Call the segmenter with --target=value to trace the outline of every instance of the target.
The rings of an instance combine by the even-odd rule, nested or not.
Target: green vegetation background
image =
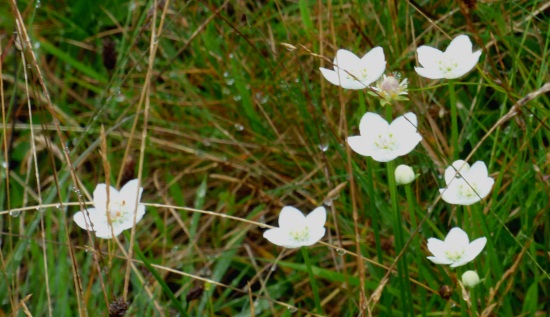
[[[544,316],[550,314],[550,202],[549,94],[531,95],[549,82],[550,4],[546,1],[307,1],[259,0],[223,1],[17,1],[9,0],[0,14],[2,124],[0,153],[7,166],[0,169],[1,316],[100,316],[125,311],[124,297],[129,304],[127,316],[301,316],[315,311],[315,295],[320,296],[323,311],[316,314],[331,316],[476,316]],[[346,151],[345,136],[358,133],[358,121],[367,110],[384,114],[378,100],[362,91],[343,91],[323,80],[317,68],[328,67],[338,48],[346,48],[361,56],[374,46],[383,46],[389,71],[397,71],[410,80],[409,101],[393,105],[393,118],[408,111],[416,112],[423,141],[411,154],[396,160],[410,165],[420,174],[407,193],[400,187],[399,200],[406,240],[416,231],[414,224],[425,219],[405,250],[411,285],[402,300],[401,277],[393,273],[383,278],[397,257],[393,244],[392,215],[385,166]],[[466,33],[483,53],[476,69],[455,83],[459,105],[460,158],[465,158],[479,145],[469,162],[484,161],[496,182],[488,198],[470,208],[457,208],[438,199],[438,188],[445,187],[441,174],[451,161],[449,97],[446,82],[422,79],[414,73],[416,47],[425,44],[444,49],[452,37]],[[93,238],[73,223],[71,216],[88,200],[97,183],[109,182],[117,186],[139,176],[144,190],[142,202],[153,203],[133,233],[127,230],[118,243]],[[318,289],[313,291],[301,252],[283,251],[262,238],[262,222],[273,226],[283,205],[293,205],[306,212],[324,203],[329,211],[325,243],[308,248]],[[485,235],[489,242],[484,252],[465,268],[476,269],[484,280],[475,290],[476,309],[465,299],[457,280],[460,272],[427,261],[426,238],[443,238],[450,228],[459,224],[473,239]],[[536,97],[518,105],[508,119],[509,110],[526,96]],[[32,46],[25,45],[24,29]]]

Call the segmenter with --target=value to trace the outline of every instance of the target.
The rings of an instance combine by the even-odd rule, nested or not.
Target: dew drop
[[[346,254],[346,250],[342,249],[339,249],[339,248],[335,251],[340,255],[344,255]]]
[[[40,8],[41,6],[41,2],[42,1],[38,0],[35,2],[35,8]]]
[[[234,123],[234,128],[238,131],[242,131],[244,130],[244,126],[240,124],[236,123],[235,125]]]
[[[235,80],[236,79],[230,78],[229,77],[226,81],[226,83],[228,86],[232,86],[234,84]]]
[[[289,306],[287,307],[289,312],[292,313],[298,312],[297,311],[298,309],[297,308],[292,306]]]
[[[329,146],[329,144],[327,143],[320,143],[322,144],[318,144],[318,147],[321,151],[326,152],[328,150]]]
[[[239,101],[243,98],[239,95],[237,95],[233,97],[233,100],[235,101]]]
[[[270,270],[273,272],[277,270],[278,266],[275,264],[271,266]]]
[[[21,211],[19,210],[14,210],[9,212],[10,216],[15,217],[19,217],[21,213]]]
[[[226,70],[223,74],[224,77],[227,78],[229,77],[229,74]]]

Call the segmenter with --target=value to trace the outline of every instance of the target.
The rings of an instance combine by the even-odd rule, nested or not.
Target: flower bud
[[[415,179],[415,175],[413,170],[410,166],[406,165],[398,165],[395,171],[395,178],[397,185],[403,185],[410,184]]]
[[[478,275],[475,271],[471,270],[467,270],[469,271],[464,272],[462,276],[462,281],[463,285],[469,288],[473,288],[474,287],[478,284],[480,283],[480,279]]]

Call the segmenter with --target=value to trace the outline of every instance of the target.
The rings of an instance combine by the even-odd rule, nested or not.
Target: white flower
[[[395,178],[397,185],[404,185],[409,184],[415,180],[416,176],[413,170],[410,166],[401,164],[403,165],[396,166],[398,167],[395,170]]]
[[[464,35],[459,35],[451,41],[445,52],[429,46],[421,46],[417,48],[418,60],[422,67],[415,67],[415,71],[421,76],[431,79],[438,79],[442,78],[451,79],[458,78],[464,75],[474,68],[480,58],[481,50],[474,52],[472,50],[472,44],[468,36]]]
[[[467,287],[469,288],[473,288],[474,287],[480,283],[480,279],[479,276],[476,271],[470,270],[468,270],[462,274],[462,284]]]
[[[379,115],[375,113],[367,112],[362,118],[359,126],[360,132],[360,136],[354,136],[348,137],[347,141],[352,150],[364,156],[370,156],[375,160],[381,162],[387,162],[392,160],[399,156],[405,155],[412,151],[422,138],[417,131],[417,119],[415,113],[408,113],[397,118],[390,124]]]
[[[465,205],[470,205],[475,203],[486,197],[489,194],[494,183],[494,179],[488,176],[487,168],[484,162],[478,161],[471,166],[463,160],[457,160],[445,170],[445,179],[447,186],[446,188],[441,188],[440,190],[443,200],[450,204]]]
[[[323,75],[328,81],[345,89],[364,89],[380,78],[385,70],[386,63],[384,53],[382,47],[375,47],[361,58],[349,51],[344,49],[339,49],[333,62],[335,70],[320,68]]]
[[[456,267],[461,266],[473,260],[476,256],[480,254],[484,247],[487,241],[486,237],[478,238],[470,243],[467,234],[462,229],[455,227],[450,230],[444,241],[434,238],[429,238],[427,244],[428,249],[434,255],[427,258],[436,264],[450,264],[450,267]]]
[[[136,212],[136,223],[141,220],[145,212],[145,206],[139,202],[143,188],[138,187],[138,179],[134,179],[125,184],[119,192],[115,188],[111,186],[107,195],[107,184],[98,184],[93,193],[93,199],[95,208],[90,208],[85,211],[79,211],[74,216],[74,220],[79,227],[95,231],[97,237],[107,239],[117,236],[123,231],[132,227],[134,223],[134,212]],[[109,218],[106,214],[109,213]]]
[[[303,215],[301,211],[291,206],[285,206],[281,211],[278,221],[280,227],[267,230],[263,233],[264,237],[274,244],[288,248],[297,248],[303,246],[309,246],[314,244],[320,240],[325,234],[326,211],[324,207],[319,207],[313,210],[307,217]]]

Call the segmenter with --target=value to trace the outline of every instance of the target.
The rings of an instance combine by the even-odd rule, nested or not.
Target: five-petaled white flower
[[[443,200],[450,204],[465,205],[470,205],[475,203],[486,197],[489,194],[494,183],[494,179],[488,176],[487,168],[484,162],[478,161],[471,166],[463,160],[457,160],[445,170],[445,179],[447,187],[439,189]]]
[[[473,260],[476,256],[480,254],[486,244],[487,240],[485,237],[478,238],[470,243],[467,234],[462,229],[455,227],[450,230],[444,241],[434,238],[429,238],[427,244],[428,249],[434,255],[427,258],[436,264],[450,264],[450,267],[456,267],[464,265]]]
[[[95,208],[88,208],[87,211],[79,211],[74,216],[74,220],[78,226],[84,229],[95,231],[97,237],[105,239],[110,239],[114,236],[118,236],[123,231],[134,226],[134,211],[136,214],[136,223],[141,220],[145,212],[145,206],[139,203],[143,188],[138,187],[138,179],[134,179],[125,184],[120,191],[111,186],[108,194],[106,184],[98,184],[93,193],[93,200]]]
[[[285,206],[281,211],[278,219],[279,227],[267,230],[263,233],[264,237],[274,244],[288,248],[297,248],[303,246],[309,246],[314,244],[320,240],[325,234],[326,211],[324,207],[319,207],[313,210],[307,217],[299,210],[291,206]]]
[[[438,79],[442,78],[449,79],[453,79],[458,78],[464,75],[474,68],[480,58],[481,50],[474,52],[472,50],[472,44],[468,36],[464,35],[459,35],[451,41],[445,52],[429,46],[421,46],[417,48],[418,60],[422,67],[415,67],[415,71],[421,76],[431,79]]]
[[[343,49],[339,49],[333,63],[335,71],[324,68],[320,68],[323,75],[328,81],[343,88],[356,90],[366,88],[381,77],[385,70],[386,63],[384,53],[382,47],[376,47],[360,58],[350,51]]]
[[[352,150],[364,156],[370,156],[375,160],[379,162],[387,162],[392,160],[399,156],[405,155],[412,151],[422,139],[421,135],[417,131],[417,119],[415,114],[410,112],[397,118],[390,124],[379,115],[375,113],[367,112],[362,118],[359,126],[360,132],[360,136],[354,136],[348,137],[347,141]]]

